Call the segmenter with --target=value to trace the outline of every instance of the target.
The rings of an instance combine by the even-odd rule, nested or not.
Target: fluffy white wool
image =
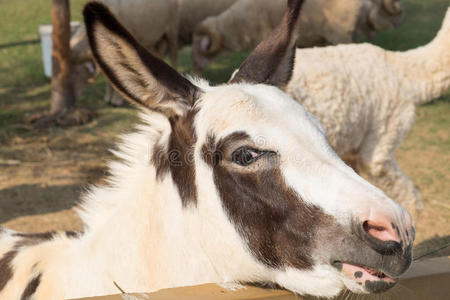
[[[371,44],[355,44],[297,50],[293,77],[285,90],[308,110],[319,118],[326,130],[328,140],[337,153],[359,172],[365,174],[369,180],[416,215],[422,208],[420,195],[409,178],[401,170],[395,158],[395,151],[410,130],[414,123],[416,106],[430,101],[446,92],[450,86],[450,8],[447,13],[441,29],[433,41],[425,46],[405,52],[397,52],[387,51]]]

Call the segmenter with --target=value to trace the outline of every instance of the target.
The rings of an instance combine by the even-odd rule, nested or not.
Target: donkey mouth
[[[389,289],[395,285],[398,279],[391,277],[382,271],[366,266],[349,263],[344,263],[338,261],[332,264],[337,268],[340,269],[343,274],[347,277],[359,284],[363,286],[368,292],[375,293],[383,292]]]

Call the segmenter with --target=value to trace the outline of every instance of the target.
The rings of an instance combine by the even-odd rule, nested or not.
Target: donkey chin
[[[395,285],[398,277],[408,269],[412,261],[412,240],[408,236],[414,236],[414,230],[411,226],[411,232],[406,231],[406,236],[402,238],[395,225],[391,225],[394,231],[392,235],[383,231],[387,230],[382,226],[372,225],[367,221],[361,223],[357,221],[352,221],[351,231],[342,231],[336,234],[334,239],[330,239],[332,247],[339,250],[332,253],[328,253],[328,263],[340,273],[345,286],[354,292],[364,292],[377,293],[386,291]],[[325,252],[323,248],[318,256],[324,257]]]
[[[384,242],[373,238],[364,232],[364,225],[360,225],[363,230],[357,229],[357,233],[361,233],[360,239],[349,231],[345,231],[342,227],[337,230],[322,232],[321,237],[317,242],[321,244],[312,255],[315,265],[309,270],[303,270],[290,266],[277,272],[275,281],[277,285],[296,293],[327,297],[336,296],[345,288],[355,293],[382,293],[393,287],[398,282],[398,277],[408,269],[411,263],[411,244],[403,248],[403,242],[388,241]],[[361,238],[365,241],[361,244]],[[329,234],[334,231],[334,235]]]
[[[296,266],[290,266],[277,273],[276,278],[277,285],[299,294],[307,294],[319,296],[330,297],[338,295],[344,287],[355,293],[382,293],[393,287],[398,282],[398,277],[408,269],[412,261],[412,246],[415,234],[413,226],[409,225],[401,229],[394,223],[381,222],[379,217],[366,218],[363,222],[361,218],[349,217],[347,222],[337,222],[335,217],[327,216],[325,222],[323,214],[320,228],[316,230],[312,247],[311,258],[314,262],[310,270],[301,269]],[[399,206],[399,210],[403,215],[402,223],[412,223],[408,212]]]

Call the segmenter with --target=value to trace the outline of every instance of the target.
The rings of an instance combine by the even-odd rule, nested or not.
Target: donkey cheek
[[[255,257],[264,264],[272,268],[291,266],[298,269],[312,269],[313,261],[310,254],[314,238],[314,234],[305,234],[306,231],[313,231],[321,219],[322,213],[319,208],[307,206],[294,191],[286,186],[278,167],[256,171],[252,173],[240,173],[232,171],[220,164],[213,167],[215,183],[220,195],[224,209]]]

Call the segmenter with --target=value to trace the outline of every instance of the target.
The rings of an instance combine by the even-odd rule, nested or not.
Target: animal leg
[[[122,96],[118,93],[117,93],[109,82],[107,82],[106,85],[106,89],[104,99],[105,102],[110,105],[116,107],[121,106],[124,104],[124,100]]]
[[[160,58],[160,59],[164,59],[164,58],[168,51],[169,45],[168,46],[168,41],[166,36],[165,34],[152,50],[151,53]]]
[[[392,111],[388,124],[379,123],[377,127],[366,137],[359,153],[360,166],[362,173],[366,175],[368,180],[383,190],[386,194],[409,210],[413,218],[417,218],[419,214],[423,209],[423,204],[419,193],[410,178],[401,170],[395,157],[395,151],[404,139],[406,135],[410,130],[414,122],[415,116],[415,105],[408,106],[400,106]]]
[[[178,44],[178,32],[179,30],[178,21],[176,21],[171,24],[167,33],[167,39],[168,45],[169,57],[171,64],[171,66],[175,69],[177,68],[177,64]],[[174,19],[178,20],[178,17]]]
[[[420,194],[409,177],[401,170],[395,158],[392,158],[391,160],[383,162],[381,166],[379,163],[373,163],[368,166],[367,174],[369,181],[374,184],[382,190],[390,197],[395,200],[407,209],[416,221],[423,209],[423,205]]]

